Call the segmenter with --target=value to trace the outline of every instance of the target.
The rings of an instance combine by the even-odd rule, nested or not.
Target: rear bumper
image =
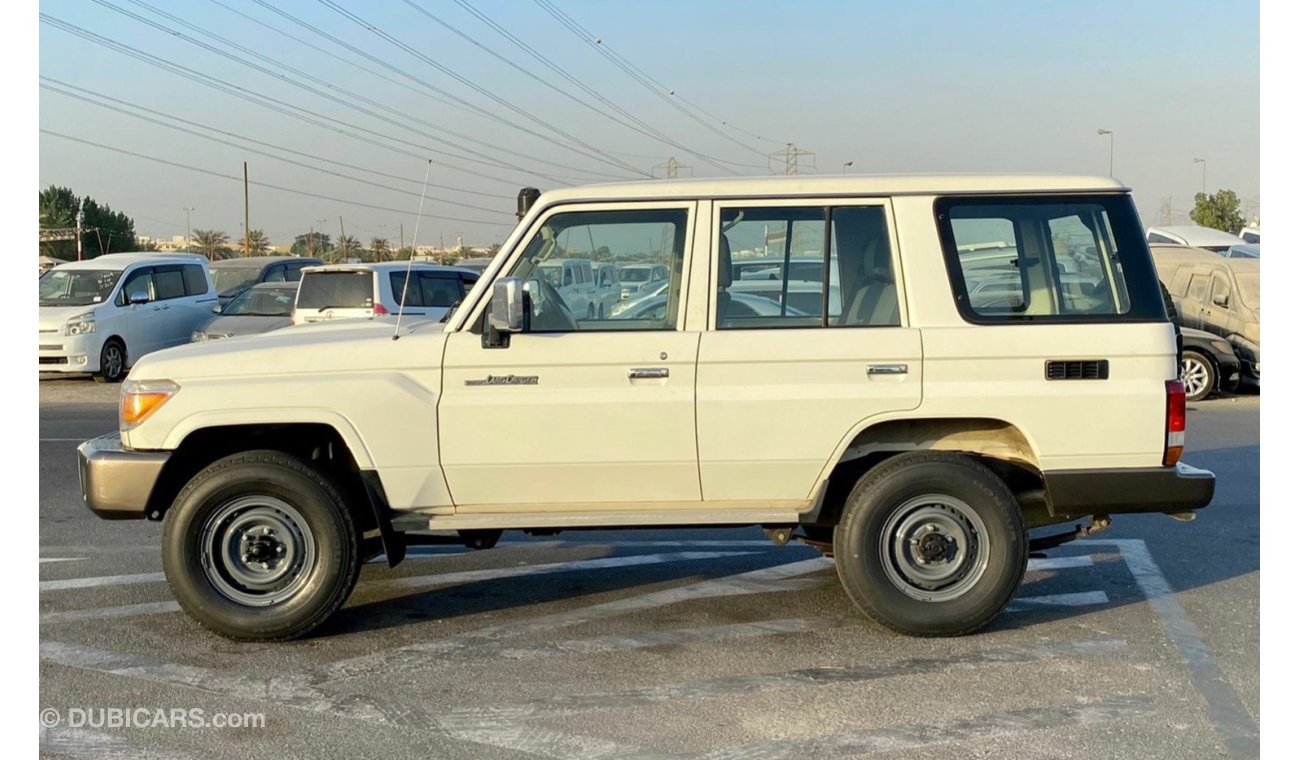
[[[146,517],[149,498],[166,462],[170,456],[170,452],[135,451],[124,448],[118,435],[112,434],[84,442],[78,447],[79,473],[83,498],[90,510],[103,519],[142,519]]]
[[[1214,473],[1179,462],[1173,467],[1049,471],[1044,473],[1049,513],[1054,516],[1065,517],[1148,512],[1161,513],[1186,512],[1203,508],[1211,502],[1215,489]]]

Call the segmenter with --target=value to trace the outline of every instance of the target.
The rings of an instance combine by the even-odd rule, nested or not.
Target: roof
[[[1110,177],[1042,174],[907,174],[900,175],[808,175],[660,180],[589,185],[546,191],[539,200],[538,204],[580,200],[727,197],[751,197],[771,195],[844,196],[865,196],[1033,192],[1122,192],[1130,189]]]
[[[261,266],[286,261],[303,260],[304,257],[281,255],[279,256],[260,256],[244,257],[240,256],[212,261],[210,267],[243,267],[253,265]],[[310,257],[305,260],[313,260]]]
[[[1259,259],[1251,258],[1229,258],[1217,253],[1198,248],[1187,246],[1152,244],[1150,248],[1157,265],[1167,266],[1188,263],[1212,264],[1226,267],[1240,273],[1259,272]]]
[[[1236,235],[1216,229],[1192,225],[1149,227],[1147,232],[1167,235],[1182,239],[1187,245],[1195,247],[1199,246],[1214,245],[1218,246],[1229,245],[1242,242],[1241,238]]]
[[[192,263],[196,262],[207,263],[206,259],[198,254],[147,252],[126,252],[108,254],[85,260],[69,262],[60,265],[59,269],[85,269],[89,270],[116,269],[124,269],[132,265],[143,262],[154,263]]]
[[[408,268],[408,261],[387,262],[332,264],[313,266],[304,268],[303,272],[334,271],[374,271],[382,273],[392,271],[404,271]],[[432,270],[461,272],[476,275],[480,274],[473,270],[457,267],[415,261],[409,263],[411,270]]]

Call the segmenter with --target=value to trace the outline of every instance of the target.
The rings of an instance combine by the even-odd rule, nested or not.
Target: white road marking
[[[1091,555],[1084,555],[1080,556],[1068,556],[1048,558],[1041,558],[1029,559],[1027,571],[1044,571],[1076,568],[1093,566],[1094,562]]]
[[[403,577],[370,581],[367,585],[395,588],[407,588],[449,585],[555,573],[657,564],[679,561],[693,561],[740,556],[745,556],[753,552],[681,552],[643,555],[633,555],[521,566],[465,571],[419,576]]]
[[[1083,543],[1112,545],[1116,547],[1149,604],[1157,614],[1167,635],[1187,665],[1192,682],[1206,702],[1207,712],[1233,757],[1248,758],[1258,757],[1260,752],[1258,724],[1246,709],[1202,638],[1197,627],[1187,615],[1143,540],[1137,539],[1089,539]]]
[[[165,582],[165,575],[161,572],[140,574],[118,575],[68,579],[61,580],[41,581],[39,590],[42,592],[110,586],[120,586],[147,583]]]
[[[65,562],[78,561],[82,561],[86,558],[77,557],[73,558],[67,558],[53,557],[47,558],[43,557],[38,559],[41,564],[50,563]]]
[[[74,442],[81,443],[91,439],[85,437],[63,438],[58,437],[44,438],[39,438],[39,442]]]
[[[169,751],[164,752],[135,746],[120,736],[86,729],[61,726],[50,727],[42,726],[40,732],[39,745],[41,756],[56,755],[77,758],[139,758],[143,760],[181,760],[192,756],[186,754]]]
[[[84,621],[89,620],[111,619],[176,612],[180,610],[179,604],[174,601],[165,601],[66,611],[42,613],[39,621],[41,625]]]
[[[1109,599],[1105,591],[1089,591],[1037,596],[1019,597],[1012,600],[1005,610],[1009,612],[1016,612],[1047,607],[1072,607],[1108,604]]]

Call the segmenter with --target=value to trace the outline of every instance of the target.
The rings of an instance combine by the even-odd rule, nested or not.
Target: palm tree
[[[370,248],[374,260],[378,262],[386,261],[390,253],[389,241],[384,238],[375,237],[371,239]]]
[[[269,242],[262,229],[252,229],[247,236],[248,255],[253,256],[258,256],[265,255],[269,248]]]
[[[231,253],[228,235],[222,231],[208,230],[195,230],[193,233],[194,247],[197,252],[202,254],[211,260],[228,257]]]
[[[337,260],[342,261],[357,256],[361,249],[360,242],[355,238],[351,236],[341,236],[336,251]]]

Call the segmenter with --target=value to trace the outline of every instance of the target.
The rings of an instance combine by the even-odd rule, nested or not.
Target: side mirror
[[[502,278],[494,284],[489,314],[489,326],[498,333],[517,333],[525,331],[524,289],[522,281],[518,277]]]
[[[223,309],[222,305],[218,304],[212,307],[212,313],[217,314],[221,313]]]
[[[1223,294],[1218,296],[1213,297],[1213,303],[1217,306],[1226,308],[1228,305],[1228,294]]]
[[[148,293],[144,291],[136,291],[131,293],[130,294],[128,300],[131,305],[144,304],[149,303],[150,299]]]

